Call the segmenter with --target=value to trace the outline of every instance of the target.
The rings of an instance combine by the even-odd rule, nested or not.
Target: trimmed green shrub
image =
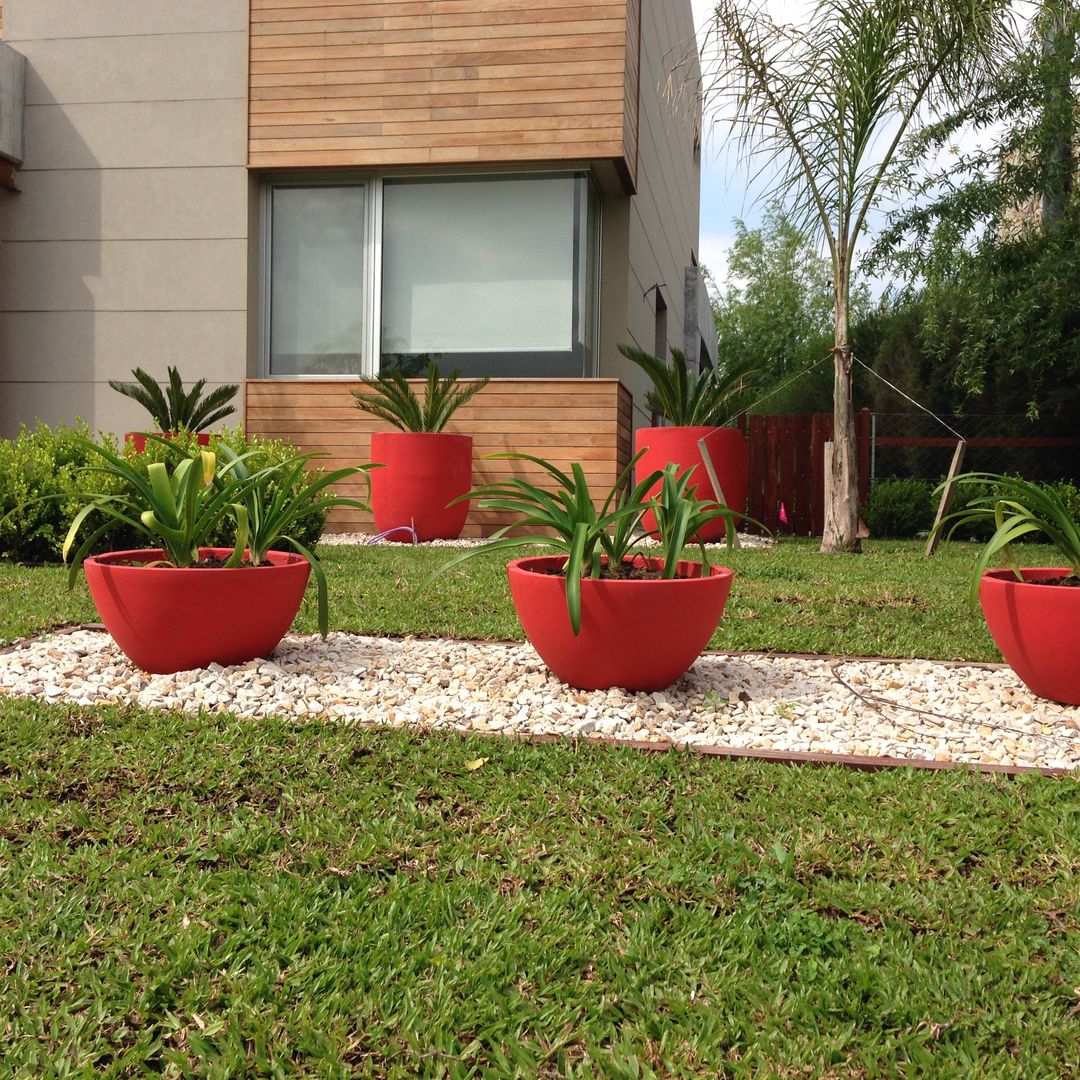
[[[876,481],[871,488],[868,500],[861,508],[860,514],[868,527],[872,537],[904,539],[913,537],[932,526],[936,507],[933,501],[933,482],[916,479],[891,478]]]
[[[0,559],[24,562],[59,562],[62,543],[72,518],[90,496],[117,490],[118,478],[85,470],[100,460],[79,444],[79,437],[89,434],[86,425],[52,428],[40,422],[31,430],[24,426],[16,440],[0,440]],[[291,458],[299,451],[289,443],[280,440],[246,439],[239,426],[211,435],[211,449],[218,440],[238,453],[257,451],[250,467],[257,468]],[[151,440],[142,454],[136,454],[129,444],[123,455],[134,464],[145,469],[152,461],[175,461],[179,453],[188,453],[198,444],[195,434],[181,433],[167,446]],[[102,539],[99,550],[121,550],[146,546],[144,537],[119,522]],[[302,523],[294,538],[307,547],[317,543],[325,518],[314,516]],[[211,543],[231,547],[234,541],[226,524]],[[97,442],[116,451],[117,445],[112,436],[99,434]]]

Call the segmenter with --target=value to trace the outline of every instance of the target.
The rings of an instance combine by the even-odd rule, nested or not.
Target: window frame
[[[450,181],[454,180],[583,177],[587,190],[583,203],[597,217],[586,234],[586,246],[595,253],[595,267],[589,268],[587,254],[583,259],[587,275],[571,301],[576,312],[582,299],[594,302],[590,320],[581,317],[580,342],[574,343],[573,350],[585,349],[580,378],[595,377],[599,368],[603,202],[602,191],[590,169],[563,167],[546,169],[498,169],[437,172],[409,170],[393,171],[336,170],[315,175],[305,172],[265,173],[260,184],[260,204],[258,352],[258,377],[283,381],[296,380],[349,381],[359,377],[354,373],[298,373],[274,374],[271,369],[273,195],[277,189],[328,187],[364,187],[365,207],[363,268],[366,285],[362,302],[362,317],[365,325],[361,353],[361,376],[378,375],[381,359],[383,180],[413,180]]]

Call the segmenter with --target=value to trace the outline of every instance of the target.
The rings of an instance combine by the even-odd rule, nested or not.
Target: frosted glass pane
[[[502,351],[569,351],[574,343],[574,298],[575,180],[570,177],[436,182],[387,182],[384,186],[383,227],[382,348],[383,353],[439,353]]]
[[[270,347],[270,371],[272,375],[349,373],[360,371],[363,334],[365,192],[362,186],[275,189],[273,193]]]

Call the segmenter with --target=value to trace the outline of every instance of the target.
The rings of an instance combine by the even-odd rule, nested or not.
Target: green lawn
[[[5,976],[0,983],[0,1038],[7,1075],[398,1076],[804,1076],[1063,1077],[1080,1071],[1080,784],[1034,777],[1012,782],[969,775],[798,769],[611,748],[411,736],[402,732],[0,702],[0,936]]]
[[[1080,1074],[1080,781],[1030,776],[1015,781],[956,773],[793,768],[592,745],[539,745],[316,724],[58,706],[0,698],[0,1076],[102,1076],[803,1077],[1060,1077]],[[973,550],[955,546],[927,562],[912,544],[875,544],[863,558],[819,557],[811,544],[786,544],[774,551],[731,553],[738,576],[718,647],[994,659],[993,649],[964,596]],[[446,553],[368,548],[327,551],[334,627],[371,632],[517,638],[500,559],[477,560],[418,597],[413,587]],[[0,566],[0,638],[94,616],[82,588],[67,595],[59,569]]]
[[[947,544],[931,559],[923,557],[921,542],[873,542],[862,557],[820,556],[815,541],[786,541],[775,549],[723,551],[716,560],[733,567],[737,574],[728,607],[711,647],[720,649],[1001,661],[978,611],[968,605],[967,591],[977,552],[973,545]],[[452,555],[446,549],[373,546],[321,549],[330,583],[332,627],[348,631],[391,635],[446,636],[473,639],[522,640],[505,581],[505,557],[498,553],[481,556],[451,571],[422,593],[416,588],[429,572]],[[26,568],[0,562],[0,640],[24,636],[59,623],[97,618],[83,583],[68,594],[62,567]],[[1034,565],[1053,563],[1049,549],[1033,545],[1025,549],[1025,560]],[[309,595],[297,626],[303,630],[315,630],[314,596]]]

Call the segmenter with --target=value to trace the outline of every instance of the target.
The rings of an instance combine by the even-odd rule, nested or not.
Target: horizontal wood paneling
[[[530,463],[510,460],[483,461],[481,455],[512,450],[542,456],[565,471],[575,461],[582,465],[594,494],[605,494],[630,457],[631,401],[629,392],[616,380],[548,379],[500,379],[492,382],[456,414],[446,431],[474,436],[474,482],[480,483],[515,474],[549,487],[547,474]],[[249,380],[245,392],[245,431],[256,436],[286,439],[304,450],[327,454],[319,463],[329,470],[370,461],[370,434],[391,427],[356,409],[350,392],[361,385],[352,381],[298,380]],[[371,515],[350,509],[335,510],[327,526],[333,531],[373,531]],[[471,509],[464,536],[487,535],[508,522],[505,515]],[[363,498],[363,481],[339,485],[340,494]],[[422,393],[422,382],[412,385]]]
[[[402,0],[251,0],[249,95],[249,161],[252,167],[328,166],[389,167],[395,166],[614,159],[625,176],[633,176],[636,156],[638,0]]]

